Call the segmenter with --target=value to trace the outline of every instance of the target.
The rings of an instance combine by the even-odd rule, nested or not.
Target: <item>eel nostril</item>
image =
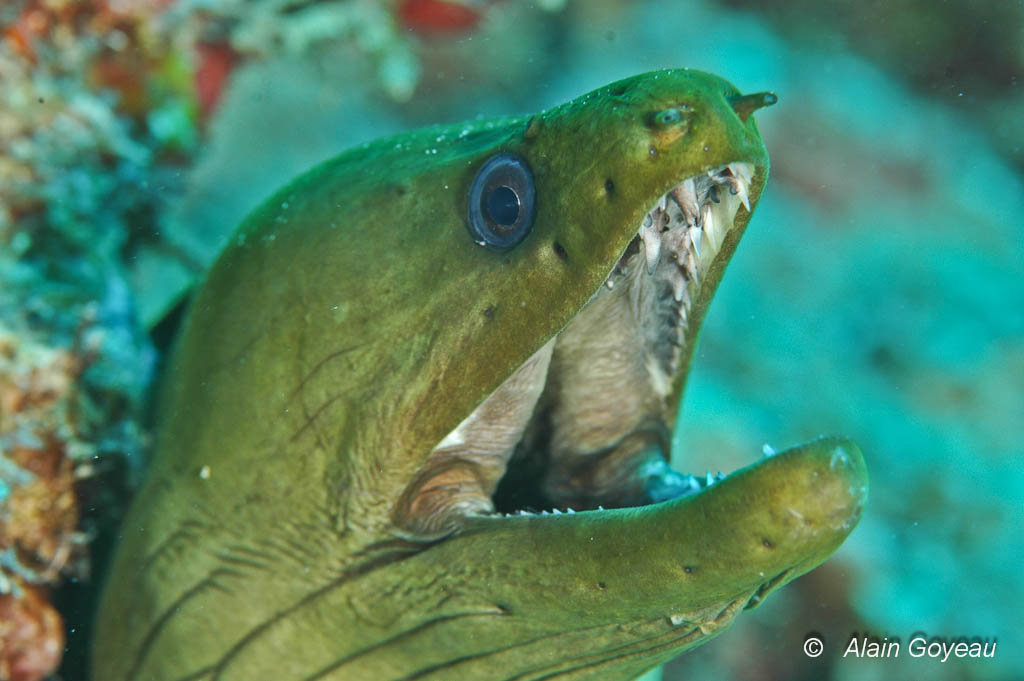
[[[736,95],[728,98],[729,103],[745,124],[751,114],[758,109],[773,105],[778,101],[778,96],[771,92],[761,92],[745,95]]]

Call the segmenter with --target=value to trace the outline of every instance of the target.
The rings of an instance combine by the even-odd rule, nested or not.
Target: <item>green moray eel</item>
[[[99,613],[93,655],[95,681],[631,679],[717,634],[771,591],[824,561],[852,531],[867,496],[867,470],[855,444],[828,438],[773,455],[723,478],[684,476],[666,465],[674,420],[700,321],[767,180],[768,158],[751,112],[774,101],[771,94],[743,95],[715,75],[668,69],[619,81],[541,114],[428,129],[368,144],[327,161],[284,188],[244,221],[195,296],[169,370],[154,461],[126,523]]]

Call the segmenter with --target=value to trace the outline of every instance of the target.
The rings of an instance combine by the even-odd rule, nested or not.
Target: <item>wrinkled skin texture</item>
[[[848,441],[822,440],[764,460],[695,495],[647,506],[552,516],[469,516],[452,533],[428,535],[410,530],[397,505],[436,445],[586,306],[619,260],[653,202],[685,177],[740,160],[757,167],[750,198],[757,203],[769,163],[752,117],[731,107],[732,85],[707,74],[675,69],[621,81],[540,115],[423,130],[341,154],[293,182],[246,220],[197,295],[169,374],[156,458],[129,518],[100,612],[93,664],[96,681],[368,679],[630,679],[722,631],[741,609],[828,558],[853,527],[866,497],[867,478],[861,453]],[[529,237],[509,252],[496,252],[474,244],[466,227],[466,195],[478,167],[498,151],[526,158],[537,180],[537,218]],[[666,410],[674,415],[700,317],[750,214],[742,207],[707,280],[711,289],[697,298]],[[685,103],[692,113],[682,126],[651,127],[652,114]]]

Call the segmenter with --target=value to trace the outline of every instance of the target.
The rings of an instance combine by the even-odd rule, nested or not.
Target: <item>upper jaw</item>
[[[735,218],[741,205],[749,216],[755,175],[763,175],[762,171],[752,163],[737,161],[685,178],[657,199],[638,227],[636,237],[605,281],[605,286],[611,290],[622,276],[630,273],[630,267],[642,267],[654,280],[651,284],[665,283],[674,301],[678,317],[676,345],[683,345],[696,302],[700,299],[704,307],[718,282],[716,277],[707,277],[721,254],[726,259],[731,253],[722,249],[727,238],[735,238],[742,227]]]
[[[698,491],[716,481],[711,475],[698,478],[678,474],[667,466],[667,454],[679,398],[704,312],[746,224],[764,182],[766,168],[750,162],[734,161],[684,178],[656,199],[638,224],[636,236],[622,254],[600,290],[557,337],[545,394],[540,406],[550,413],[549,471],[548,498],[556,503],[590,498],[580,507],[640,505]],[[667,434],[657,443],[643,433],[651,430]],[[551,474],[551,466],[563,469]]]
[[[666,402],[666,425],[671,428],[684,383],[687,368],[705,312],[727,263],[745,227],[765,180],[767,167],[755,162],[736,160],[683,178],[657,198],[636,225],[636,234],[620,256],[595,298],[614,296],[629,298],[632,318],[643,331],[639,351],[647,357],[648,372],[656,384],[656,391]],[[589,313],[586,307],[578,317]]]
[[[755,169],[751,163],[734,162],[685,179],[660,197],[645,217],[636,234],[643,244],[648,273],[653,274],[659,265],[663,250],[668,250],[680,269],[696,276],[719,251],[725,236],[733,227],[736,213],[740,204],[750,213],[750,191]],[[676,293],[676,299],[681,300],[681,293]]]
[[[457,527],[469,515],[500,510],[613,507],[639,505],[696,492],[715,481],[712,477],[683,476],[667,467],[668,446],[679,394],[703,312],[762,187],[766,168],[750,162],[735,161],[683,178],[657,198],[636,227],[636,237],[620,256],[597,293],[559,334],[527,361],[437,446],[397,507],[396,523],[423,535]],[[512,487],[528,487],[527,502]],[[543,462],[543,473],[523,460]],[[496,418],[504,427],[495,431]]]

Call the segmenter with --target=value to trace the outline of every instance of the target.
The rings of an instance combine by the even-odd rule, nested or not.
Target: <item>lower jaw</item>
[[[686,496],[637,508],[581,511],[551,510],[469,518],[463,532],[451,539],[454,551],[484,551],[488,562],[508,560],[502,583],[494,586],[512,604],[519,602],[522,609],[539,608],[538,615],[552,603],[578,599],[579,613],[614,606],[623,621],[663,616],[693,623],[695,612],[718,605],[723,607],[738,599],[744,607],[755,607],[772,591],[827,559],[855,526],[867,497],[867,471],[858,447],[842,439],[826,438],[760,460]],[[531,593],[530,604],[514,597],[517,588]],[[531,567],[519,565],[528,555]],[[532,592],[550,590],[546,597]]]

